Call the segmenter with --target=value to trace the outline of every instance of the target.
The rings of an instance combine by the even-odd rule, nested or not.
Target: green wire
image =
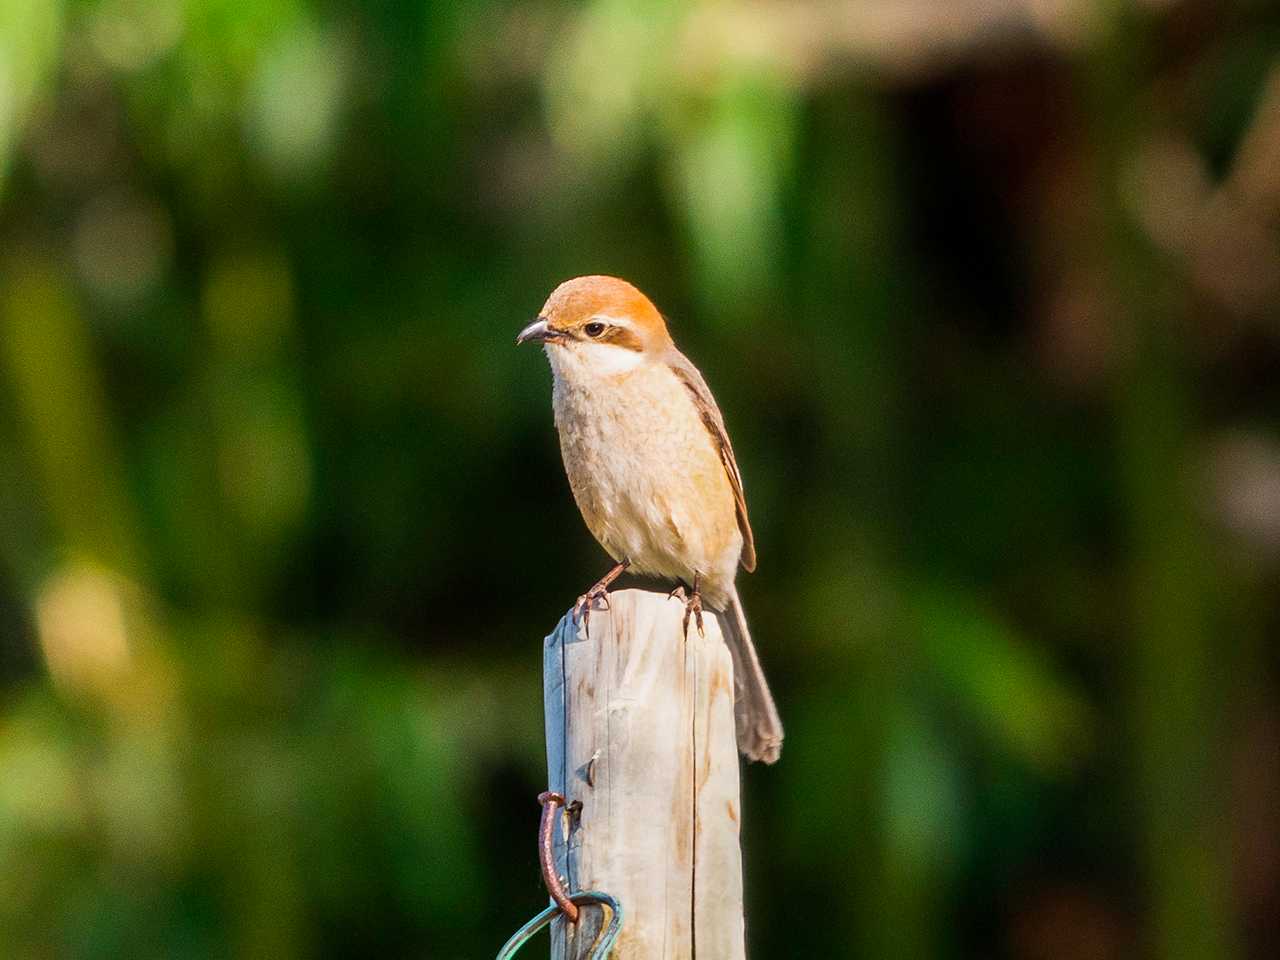
[[[598,937],[587,960],[606,960],[621,930],[623,919],[622,905],[607,893],[590,891],[573,895],[570,899],[573,903],[581,905],[594,903],[608,908],[610,915],[609,925]],[[496,960],[508,960],[537,933],[549,925],[560,912],[560,908],[553,903],[517,930],[498,953]]]

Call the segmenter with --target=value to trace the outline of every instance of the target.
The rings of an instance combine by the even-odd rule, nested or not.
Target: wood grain
[[[683,603],[660,593],[624,589],[610,594],[610,609],[592,611],[590,637],[566,615],[544,645],[544,689],[549,788],[582,805],[576,813],[566,812],[555,835],[556,864],[571,891],[604,890],[622,902],[626,922],[612,956],[621,960],[740,960],[745,956],[739,835],[739,770],[734,728],[732,663],[715,614],[705,616],[705,638],[691,624],[688,639],[682,638]],[[588,907],[576,929],[559,918],[553,926],[553,960],[584,960],[604,919],[600,909]]]

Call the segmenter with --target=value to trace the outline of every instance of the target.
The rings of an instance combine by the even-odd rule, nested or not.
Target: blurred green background
[[[740,585],[789,733],[781,764],[744,772],[749,941],[755,958],[1265,958],[1280,941],[1280,8],[1262,0],[838,0],[825,2],[176,0],[0,0],[0,955],[8,958],[487,957],[544,902],[535,860],[536,793],[544,787],[539,640],[607,562],[580,522],[558,460],[545,360],[512,341],[558,280],[593,271],[627,276],[652,295],[718,394],[744,473],[761,563]]]

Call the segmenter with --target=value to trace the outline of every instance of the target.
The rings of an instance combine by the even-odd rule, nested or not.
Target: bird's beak
[[[517,345],[532,341],[542,343],[558,341],[564,337],[562,333],[550,327],[546,319],[540,317],[521,331],[515,340]]]

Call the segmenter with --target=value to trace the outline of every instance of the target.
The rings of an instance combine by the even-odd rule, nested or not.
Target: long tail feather
[[[782,724],[748,629],[742,606],[735,587],[731,593],[722,622],[726,639],[733,661],[735,681],[735,717],[737,741],[740,752],[750,760],[771,764],[779,760],[784,734]]]

